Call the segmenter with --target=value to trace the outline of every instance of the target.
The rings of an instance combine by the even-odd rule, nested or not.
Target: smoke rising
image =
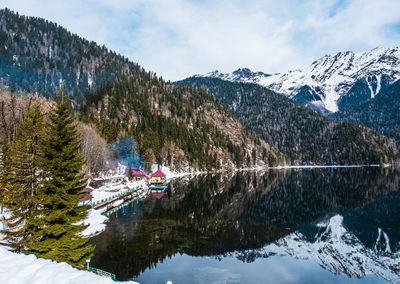
[[[113,154],[114,160],[118,161],[124,165],[128,168],[143,168],[143,164],[138,148],[136,141],[130,136],[126,136],[113,144],[110,148]]]

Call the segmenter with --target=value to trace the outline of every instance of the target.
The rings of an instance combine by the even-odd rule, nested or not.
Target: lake
[[[225,174],[201,175],[189,180],[185,178],[173,181],[164,195],[155,195],[141,201],[134,201],[111,215],[106,231],[91,240],[96,246],[90,265],[116,274],[118,280],[135,280],[141,283],[166,283],[171,280],[173,284],[188,283],[400,283],[400,170],[396,168],[361,167],[357,168],[326,168],[269,170],[264,172],[241,172],[229,175]]]

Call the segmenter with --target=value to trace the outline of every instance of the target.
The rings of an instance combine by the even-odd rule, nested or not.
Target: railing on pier
[[[116,281],[116,277],[115,274],[113,274],[109,272],[96,268],[90,267],[90,271],[100,276],[104,276],[109,277],[113,280]]]
[[[136,185],[136,186],[123,192],[118,193],[109,197],[96,201],[91,204],[94,209],[101,207],[114,202],[115,201],[128,196],[131,196],[136,193],[136,196],[133,197],[135,197],[139,194],[137,190],[142,189],[143,189],[143,184],[139,184],[141,185]]]

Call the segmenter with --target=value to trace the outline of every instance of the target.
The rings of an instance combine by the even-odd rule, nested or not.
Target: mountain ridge
[[[254,72],[247,68],[238,69],[231,73],[212,72],[201,75],[193,75],[196,77],[211,77],[218,78],[235,82],[247,82],[256,83],[268,88],[276,92],[281,93],[298,102],[314,110],[317,110],[323,113],[332,113],[351,105],[360,103],[374,98],[379,92],[384,87],[392,84],[400,78],[400,47],[389,48],[377,47],[368,52],[360,53],[356,53],[349,51],[343,52],[339,52],[333,55],[326,55],[317,60],[302,70],[298,69],[289,71],[285,73],[267,74],[260,71]],[[246,70],[246,77],[240,70]],[[358,92],[364,93],[361,96]]]

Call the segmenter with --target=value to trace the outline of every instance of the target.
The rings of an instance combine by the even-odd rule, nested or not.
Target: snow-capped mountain
[[[372,247],[368,246],[357,237],[353,232],[349,231],[343,223],[343,216],[339,215],[335,215],[314,225],[313,230],[307,234],[297,231],[277,241],[257,250],[250,250],[232,253],[241,260],[252,259],[259,257],[269,257],[274,255],[289,256],[300,259],[313,260],[317,262],[320,266],[336,274],[343,274],[351,277],[355,277],[359,278],[368,275],[375,275],[383,278],[389,281],[395,282],[400,280],[400,251],[392,251],[391,244],[388,234],[378,227],[375,233],[376,239]]]
[[[218,78],[224,80],[235,82],[259,83],[260,78],[263,78],[271,76],[271,74],[264,73],[259,71],[260,72],[254,72],[247,68],[241,68],[229,73],[225,74],[220,72],[217,70],[201,75],[196,75],[194,76],[201,77],[207,77]]]
[[[313,109],[319,110],[323,112],[335,112],[350,105],[357,104],[372,99],[384,88],[400,78],[400,51],[399,47],[391,48],[377,47],[368,52],[362,53],[344,52],[340,52],[334,55],[326,55],[319,59],[303,70],[293,70],[286,73],[279,73],[271,75],[260,72],[253,72],[248,69],[239,69],[231,73],[223,74],[217,71],[195,76],[200,77],[213,77],[236,82],[247,82],[256,83],[271,89],[276,92],[284,94],[298,102]]]

